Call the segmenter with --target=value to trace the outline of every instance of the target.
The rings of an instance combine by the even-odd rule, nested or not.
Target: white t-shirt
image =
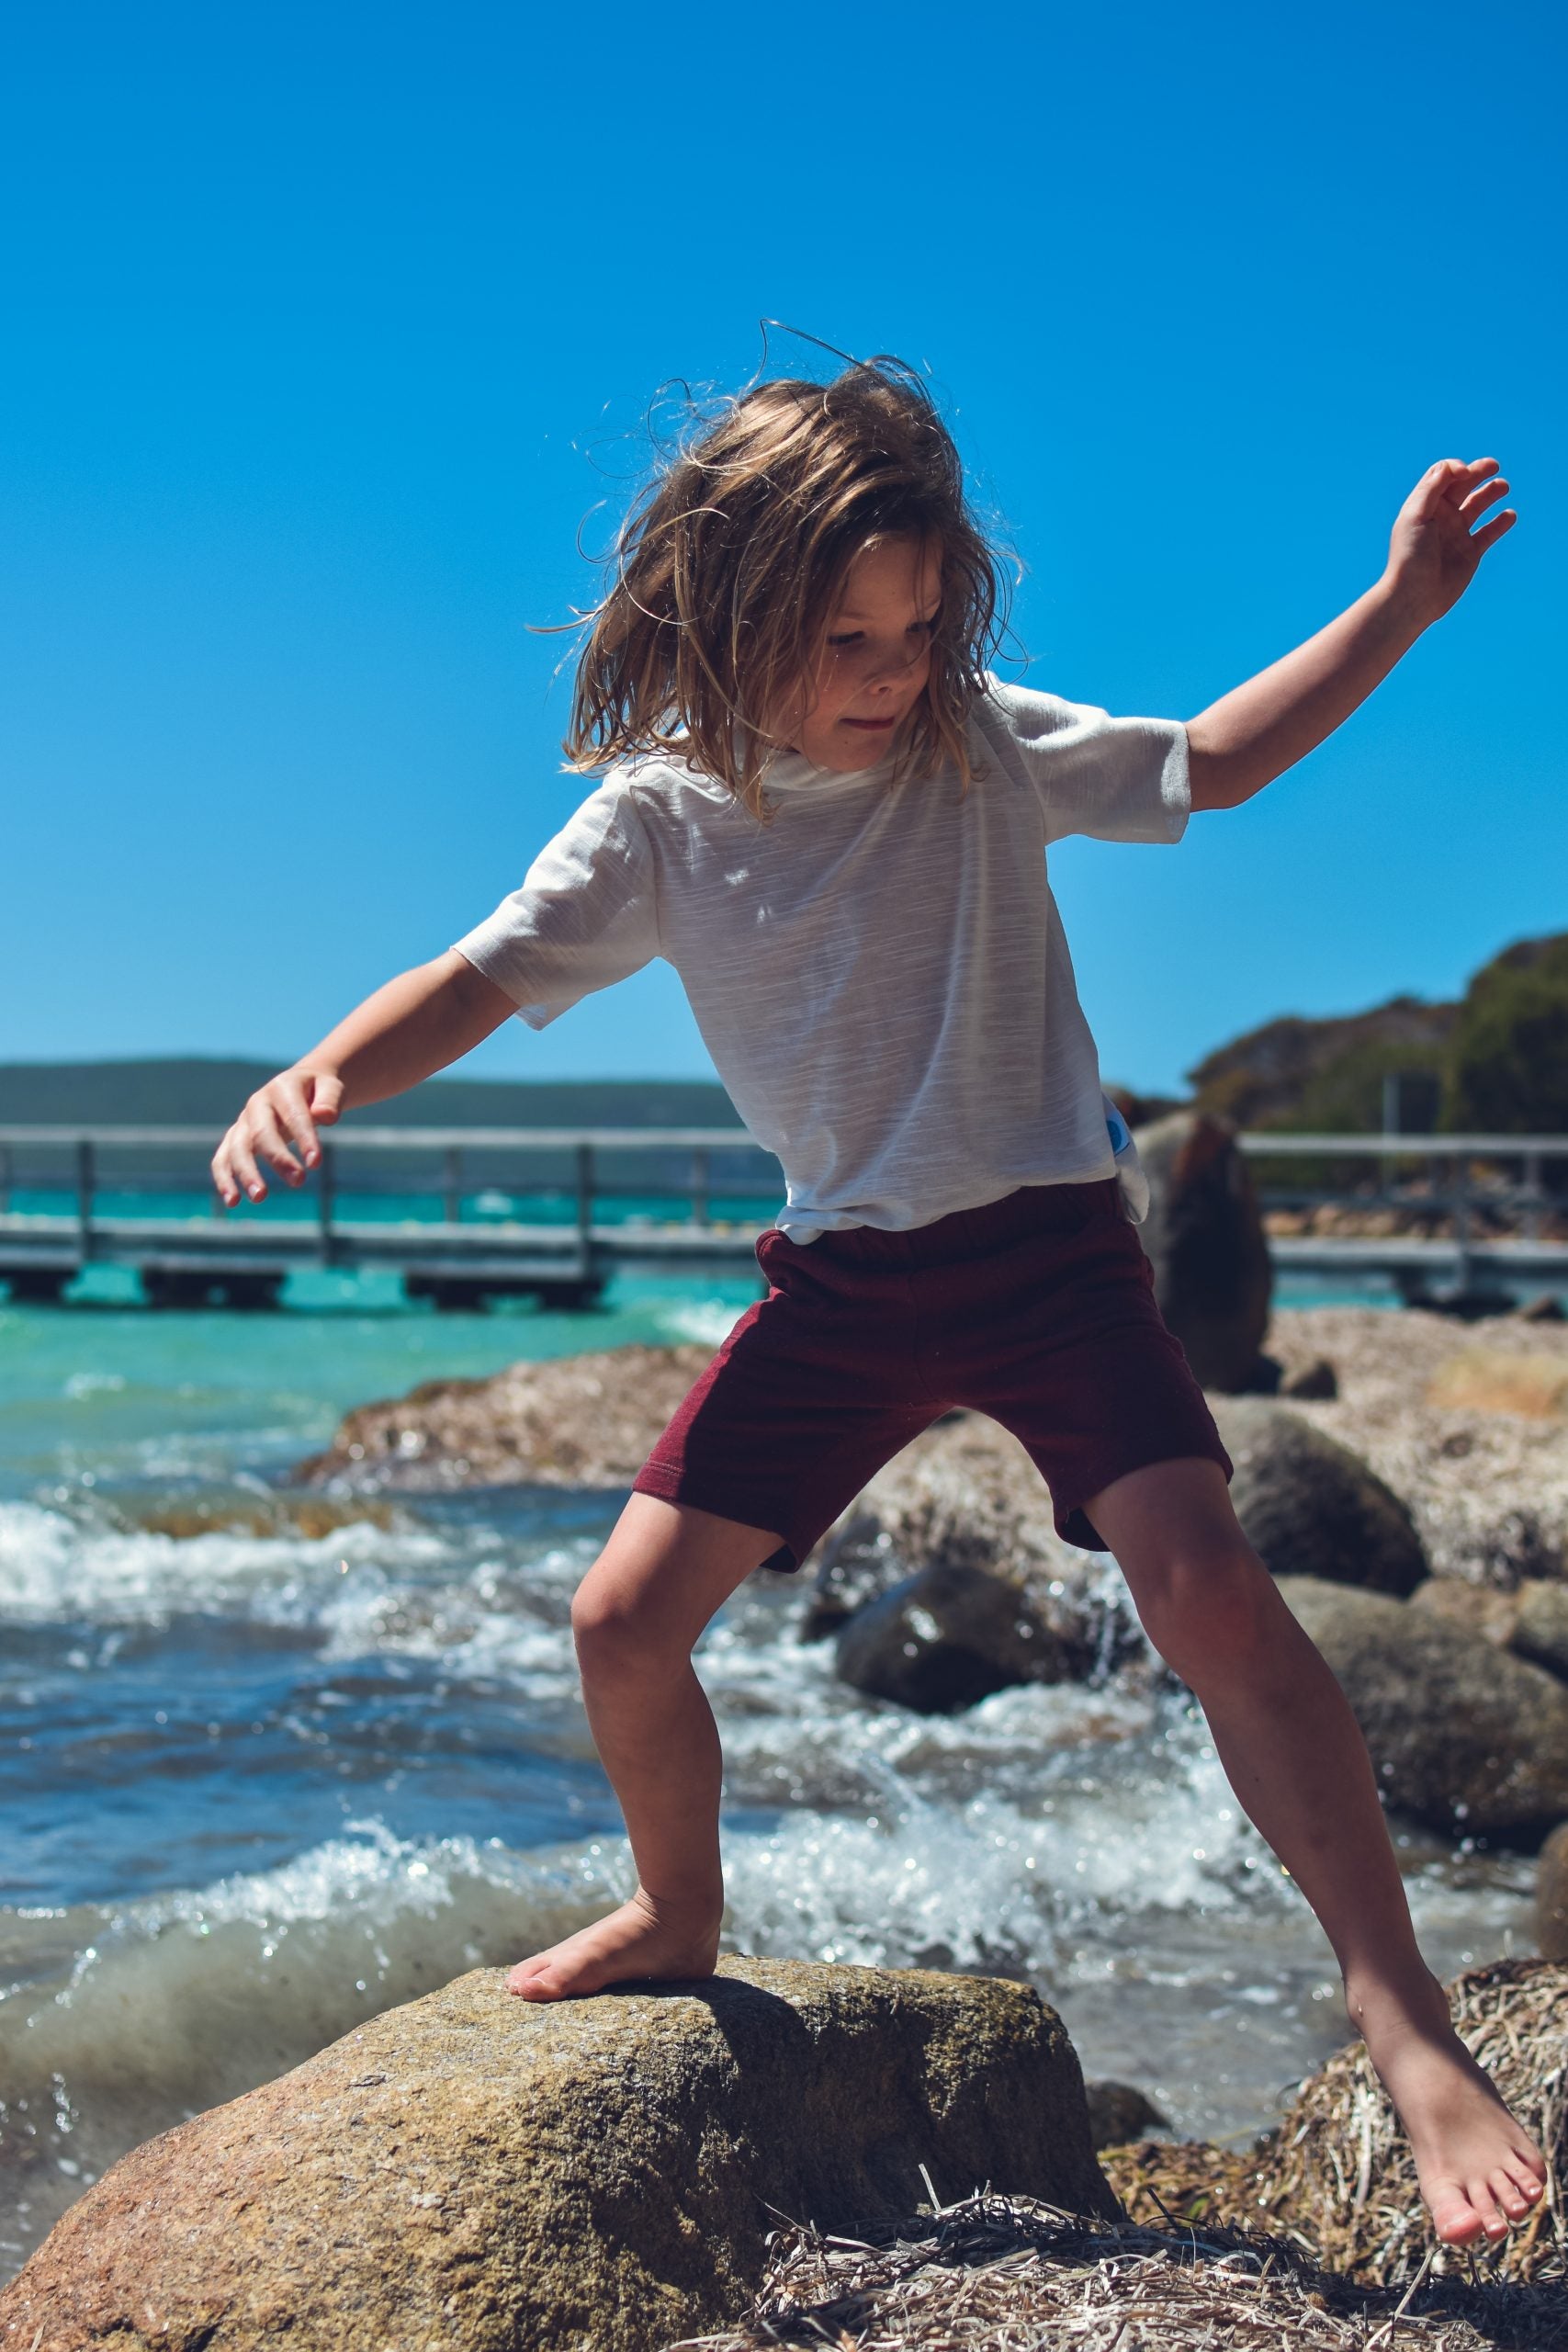
[[[781,1160],[788,1193],[778,1224],[797,1243],[848,1226],[908,1229],[1030,1185],[1110,1178],[1114,1169],[1095,1054],[1046,871],[1046,845],[1069,833],[1148,843],[1179,840],[1190,811],[1186,732],[1179,721],[1120,718],[990,678],[970,718],[976,776],[964,792],[953,767],[890,786],[885,766],[840,775],[784,754],[768,771],[769,823],[753,819],[721,783],[662,757],[614,767],[494,913],[455,944],[539,1030],[578,1001],[663,956],[679,973],[715,1066],[750,1135]]]

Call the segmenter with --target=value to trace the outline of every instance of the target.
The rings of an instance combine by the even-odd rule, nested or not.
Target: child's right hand
[[[253,1202],[265,1198],[267,1187],[257,1159],[264,1159],[291,1186],[302,1183],[307,1170],[319,1164],[321,1153],[316,1127],[334,1124],[342,1112],[343,1080],[333,1071],[300,1064],[276,1076],[249,1098],[242,1114],[226,1133],[210,1163],[213,1183],[225,1207],[238,1204],[242,1187]]]

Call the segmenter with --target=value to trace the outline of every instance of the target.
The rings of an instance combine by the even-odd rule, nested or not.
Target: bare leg
[[[1539,2153],[1452,2031],[1443,1991],[1421,1960],[1364,1741],[1336,1679],[1289,1611],[1235,1521],[1221,1471],[1202,1459],[1156,1464],[1114,1483],[1088,1506],[1089,1517],[1122,1568],[1150,1639],[1202,1704],[1219,1756],[1239,1802],[1305,1894],[1335,1950],[1345,1984],[1348,2008],[1411,2140],[1424,2197],[1439,2237],[1455,2244],[1503,2236],[1542,2194],[1545,2168]]]
[[[748,1574],[779,1546],[778,1535],[634,1493],[604,1551],[578,1590],[572,1611],[587,1713],[600,1756],[621,1804],[639,1879],[629,1902],[589,1928],[515,1966],[507,1989],[529,2000],[550,2001],[591,1993],[620,1980],[709,1976],[716,1961],[723,1897],[718,1840],[721,1759],[715,1719],[691,1664],[691,1650],[709,1620]]]

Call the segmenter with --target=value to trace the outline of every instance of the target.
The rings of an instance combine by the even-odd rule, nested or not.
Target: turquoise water
[[[457,1204],[458,1222],[496,1227],[509,1222],[571,1225],[577,1217],[576,1193],[560,1189],[515,1193],[491,1190],[462,1194]],[[213,1197],[207,1192],[101,1191],[93,1193],[93,1214],[99,1218],[213,1222]],[[334,1215],[343,1221],[421,1224],[438,1221],[446,1215],[445,1197],[435,1191],[392,1193],[339,1187],[333,1196]],[[688,1221],[691,1202],[688,1193],[594,1193],[594,1222],[612,1225],[644,1219],[658,1223]],[[259,1204],[244,1201],[220,1213],[222,1224],[288,1223],[315,1226],[320,1215],[314,1189],[296,1193],[278,1187]],[[761,1226],[770,1220],[779,1204],[777,1193],[714,1192],[711,1196],[714,1220]],[[62,1189],[15,1189],[7,1198],[12,1215],[76,1217],[77,1194]]]

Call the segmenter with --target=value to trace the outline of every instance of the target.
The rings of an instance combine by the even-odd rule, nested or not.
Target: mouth
[[[874,718],[844,718],[838,723],[866,732],[890,732],[897,722],[893,716]]]

